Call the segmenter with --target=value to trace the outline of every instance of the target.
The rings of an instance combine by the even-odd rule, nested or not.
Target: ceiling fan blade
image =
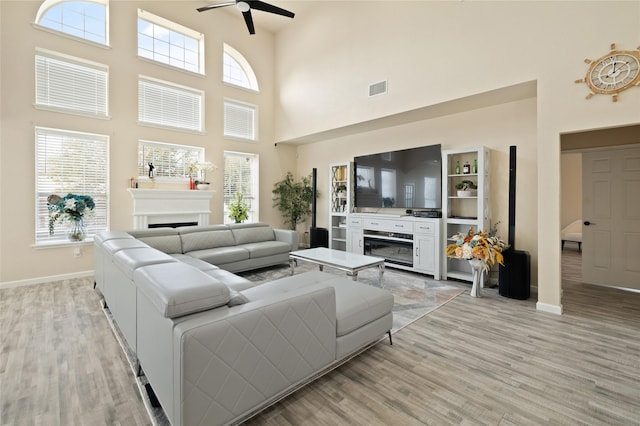
[[[234,5],[237,3],[234,1],[230,2],[217,4],[213,4],[206,6],[195,9],[199,12],[202,12],[217,8],[219,8]]]
[[[246,24],[250,34],[255,34],[255,30],[252,18],[251,11],[252,10],[248,10],[248,11],[242,13],[244,17]]]
[[[295,14],[289,11],[275,6],[264,2],[259,0],[249,0],[247,1],[252,9],[254,9],[276,14],[292,18],[294,18]]]

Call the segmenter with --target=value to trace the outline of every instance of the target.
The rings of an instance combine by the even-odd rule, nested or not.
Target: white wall
[[[129,229],[133,227],[132,201],[127,191],[128,178],[137,174],[137,140],[145,139],[205,147],[207,159],[222,167],[224,150],[258,153],[260,157],[260,181],[264,183],[260,200],[261,220],[278,225],[282,223],[279,212],[273,210],[270,193],[273,183],[283,178],[288,170],[296,173],[295,154],[292,148],[274,148],[274,42],[272,33],[258,29],[258,34],[250,37],[239,14],[217,11],[201,14],[195,10],[203,2],[165,1],[110,1],[111,48],[102,48],[35,28],[32,23],[41,1],[0,1],[1,20],[1,119],[1,233],[0,283],[12,283],[93,270],[92,245],[83,246],[84,256],[77,258],[73,256],[73,247],[34,249],[34,126],[43,126],[110,135],[110,229]],[[34,109],[34,55],[36,46],[108,65],[110,90],[110,120],[100,120]],[[202,135],[141,126],[137,125],[137,78],[139,74],[166,80],[205,91],[206,133]],[[138,7],[204,33],[206,54],[206,76],[202,77],[137,59],[137,11]],[[226,97],[257,104],[259,109],[259,143],[255,144],[225,140],[222,136],[222,100]],[[247,57],[259,79],[261,93],[257,95],[248,91],[236,89],[222,84],[222,55],[223,41],[229,44]],[[222,168],[212,175],[212,189],[218,191],[211,202],[212,222],[221,223],[223,219],[222,194]]]
[[[526,247],[535,247],[538,273],[539,309],[561,312],[560,265],[560,134],[578,130],[602,128],[640,122],[640,89],[632,88],[624,92],[615,104],[605,95],[586,100],[587,86],[573,82],[586,75],[585,58],[596,58],[608,52],[610,43],[615,42],[620,49],[635,50],[640,39],[640,1],[548,2],[531,1],[511,2],[466,1],[462,2],[317,2],[312,16],[300,17],[296,25],[289,26],[277,36],[278,61],[276,65],[280,102],[277,112],[276,137],[279,141],[321,140],[323,132],[371,120],[529,81],[537,81],[536,118],[536,137],[528,149],[537,153],[528,158],[531,167],[536,168],[535,181],[530,181],[522,209],[536,216],[537,228],[534,232],[520,223],[517,232]],[[383,79],[389,80],[389,94],[374,98],[367,98],[367,85]],[[477,136],[450,141],[456,147],[477,145]],[[506,120],[495,114],[486,126],[500,128]],[[400,146],[407,139],[388,137],[386,148]],[[467,125],[463,119],[449,123],[452,133]],[[384,142],[373,139],[370,148],[380,147]],[[322,170],[327,165],[317,159],[315,166]],[[518,135],[511,133],[514,145],[520,143]],[[608,17],[615,17],[615,25],[606,25]],[[327,145],[336,148],[332,140]]]

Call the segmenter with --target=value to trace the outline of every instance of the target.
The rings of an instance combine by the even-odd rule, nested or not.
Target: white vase
[[[470,259],[469,262],[471,266],[473,274],[473,283],[472,288],[470,294],[473,297],[481,297],[481,289],[483,288],[484,274],[484,262],[479,259]]]
[[[208,190],[210,188],[210,184],[206,183],[201,183],[197,184],[197,189],[200,190]]]

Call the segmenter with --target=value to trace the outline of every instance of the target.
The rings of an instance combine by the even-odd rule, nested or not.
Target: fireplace
[[[161,226],[174,226],[186,223],[200,225],[206,225],[210,223],[210,202],[216,191],[208,190],[174,190],[152,189],[128,189],[133,201],[133,229],[142,229]]]

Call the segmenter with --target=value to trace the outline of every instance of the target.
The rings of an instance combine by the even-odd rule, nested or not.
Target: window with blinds
[[[253,141],[256,141],[256,136],[257,132],[256,127],[257,109],[254,105],[228,100],[224,100],[224,136],[229,138]]]
[[[153,163],[155,178],[162,178],[183,180],[189,178],[190,174],[195,178],[190,168],[194,164],[204,160],[204,148],[190,146],[142,140],[138,144],[138,177],[148,177],[149,167],[149,163]]]
[[[108,67],[104,65],[93,63],[69,56],[42,50],[38,50],[35,56],[36,76],[36,97],[35,104],[39,107],[48,108],[73,113],[98,117],[108,117]]]
[[[36,127],[35,131],[36,169],[36,217],[35,236],[36,244],[42,244],[66,241],[64,223],[60,221],[56,222],[53,236],[49,235],[49,217],[46,198],[53,193],[62,197],[70,193],[77,195],[87,195],[92,197],[95,203],[95,208],[85,219],[89,238],[98,232],[106,230],[108,226],[108,204],[109,136],[55,129]]]
[[[138,105],[139,123],[190,131],[203,132],[204,92],[171,83],[140,76],[138,82]]]
[[[228,217],[229,211],[229,204],[235,193],[238,192],[242,193],[244,199],[249,205],[248,222],[259,222],[259,216],[258,186],[259,166],[258,155],[254,154],[224,151],[224,178],[223,187],[224,209],[224,223],[230,223],[233,221]]]

